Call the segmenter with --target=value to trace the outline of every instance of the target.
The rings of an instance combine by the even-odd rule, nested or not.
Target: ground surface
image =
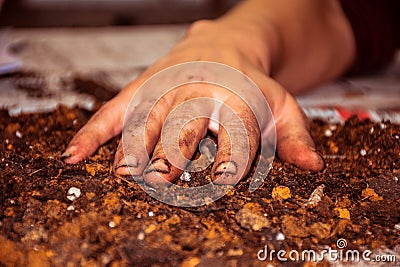
[[[264,266],[269,262],[257,260],[257,252],[267,245],[269,250],[274,250],[337,248],[336,241],[343,237],[348,243],[346,249],[377,249],[382,247],[392,249],[399,245],[400,233],[400,171],[400,126],[388,123],[375,124],[368,121],[349,120],[345,125],[328,125],[316,121],[311,124],[311,130],[319,151],[326,160],[326,169],[319,173],[305,172],[276,160],[264,184],[252,194],[248,190],[248,180],[242,182],[221,199],[208,205],[195,208],[179,208],[163,204],[151,198],[134,182],[126,178],[114,176],[110,170],[118,139],[113,140],[84,162],[76,165],[65,165],[59,157],[75,133],[91,115],[84,111],[59,108],[55,113],[26,115],[11,117],[4,111],[0,113],[0,236],[0,266],[77,266],[211,266]],[[208,178],[207,173],[199,174],[190,182],[178,181],[189,185]],[[71,193],[71,188],[80,189],[80,195],[74,199]]]

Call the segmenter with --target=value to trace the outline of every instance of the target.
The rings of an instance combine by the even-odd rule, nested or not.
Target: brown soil
[[[98,150],[95,155],[77,165],[65,165],[59,157],[73,135],[85,122],[91,114],[78,109],[72,110],[61,107],[53,113],[25,115],[10,118],[5,110],[0,113],[0,231],[0,266],[196,266],[264,266],[268,263],[257,260],[257,252],[266,245],[271,249],[320,249],[325,245],[336,249],[336,241],[340,238],[347,239],[349,249],[362,249],[393,248],[399,245],[400,197],[399,167],[400,163],[400,126],[388,123],[375,124],[369,121],[350,120],[344,125],[328,125],[318,121],[311,122],[311,130],[319,151],[326,159],[326,169],[319,173],[306,172],[276,160],[264,184],[252,194],[248,189],[249,181],[245,179],[220,200],[198,208],[180,208],[163,204],[147,195],[137,183],[126,177],[118,177],[112,174],[111,167],[118,140],[113,140]],[[209,178],[206,173],[200,173],[190,182],[178,181],[190,185]],[[81,195],[73,200],[67,198],[71,186],[80,189]],[[320,201],[314,196],[314,204],[307,201],[317,187],[322,192]]]

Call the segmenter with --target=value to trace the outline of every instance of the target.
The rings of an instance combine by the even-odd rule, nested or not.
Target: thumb
[[[295,165],[304,170],[321,171],[324,167],[324,162],[321,156],[315,151],[315,145],[309,132],[307,119],[295,100],[288,92],[286,92],[285,99],[280,113],[276,118],[277,144],[277,151],[280,158],[284,161]]]

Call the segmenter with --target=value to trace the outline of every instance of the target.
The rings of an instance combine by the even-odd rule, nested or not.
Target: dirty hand
[[[271,108],[276,123],[277,149],[280,158],[284,161],[294,164],[303,169],[319,171],[324,167],[324,162],[315,149],[313,141],[308,132],[306,119],[293,97],[281,86],[268,76],[269,71],[268,54],[264,49],[258,49],[266,59],[262,60],[251,46],[235,45],[238,35],[233,31],[224,28],[225,38],[219,38],[222,29],[213,22],[199,22],[190,28],[185,38],[165,57],[155,63],[136,79],[127,86],[113,99],[104,105],[73,138],[65,152],[67,163],[76,163],[95,152],[99,147],[113,137],[121,133],[125,113],[132,97],[147,78],[168,67],[181,63],[193,61],[208,61],[222,63],[237,69],[252,79],[261,90]],[[218,143],[218,148],[213,167],[213,179],[221,178],[216,183],[234,184],[248,172],[259,145],[261,132],[265,129],[260,129],[256,119],[250,107],[232,92],[207,84],[196,84],[182,86],[161,97],[151,112],[147,120],[145,136],[140,138],[140,133],[135,133],[135,127],[131,128],[134,137],[124,141],[125,153],[130,159],[127,165],[121,144],[116,152],[114,164],[114,170],[116,174],[125,175],[142,175],[146,183],[153,184],[161,183],[165,180],[173,181],[181,175],[185,166],[172,166],[167,160],[160,139],[160,134],[167,116],[173,108],[186,101],[199,97],[208,97],[221,101],[235,112],[242,121],[248,135],[249,149],[248,153],[249,162],[245,162],[238,157],[231,156],[229,135],[223,127],[210,129],[217,133]],[[179,147],[185,158],[190,160],[211,124],[209,119],[201,118],[191,121],[183,126],[179,135]],[[137,144],[139,140],[145,143],[145,149],[138,149]],[[188,121],[184,113],[175,120]],[[207,111],[207,106],[195,107],[211,114],[212,110]],[[148,155],[152,155],[151,161],[153,166],[148,165]],[[224,121],[224,113],[220,111],[219,118]],[[149,112],[140,110],[140,104],[134,112]],[[258,44],[254,40],[249,40],[254,46]],[[242,173],[239,178],[235,173]]]

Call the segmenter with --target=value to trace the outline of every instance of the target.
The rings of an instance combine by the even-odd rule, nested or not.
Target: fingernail
[[[217,167],[214,173],[215,175],[222,174],[224,173],[233,175],[237,174],[237,165],[235,162],[231,161],[224,161],[226,162],[221,162]]]
[[[314,152],[316,152],[317,151],[315,147],[309,146],[308,145],[308,149]]]
[[[61,160],[67,159],[67,158],[71,157],[71,153],[64,152],[60,157]]]
[[[77,148],[74,144],[73,146],[71,146],[67,147],[67,148],[61,156],[60,155],[61,160],[64,160],[69,158],[76,152]]]
[[[213,182],[216,184],[233,184],[236,182],[237,178],[235,177],[237,173],[237,165],[236,163],[231,161],[226,161],[228,162],[221,162],[218,166],[214,172],[213,177]]]
[[[139,161],[137,157],[133,156],[125,156],[125,161],[127,166],[135,168],[138,168],[139,166]]]
[[[170,173],[171,168],[170,170],[171,165],[167,160],[159,158],[153,160],[151,164],[146,168],[145,173],[146,174],[153,172],[157,172],[166,174]]]
[[[114,167],[115,170],[121,167],[122,167],[139,168],[139,162],[137,158],[133,156],[126,156],[128,157],[124,157],[118,161],[118,164],[115,164]]]

